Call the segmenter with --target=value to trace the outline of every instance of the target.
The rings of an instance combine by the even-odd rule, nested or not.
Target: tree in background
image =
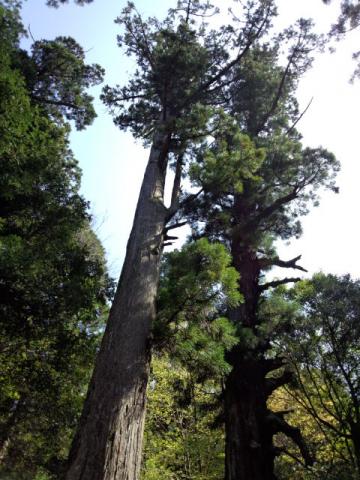
[[[360,311],[360,282],[352,280],[349,276],[337,277],[333,275],[318,274],[308,281],[301,283],[287,294],[290,301],[295,303],[297,310],[293,324],[294,328],[288,331],[282,340],[286,355],[296,374],[297,387],[288,392],[299,405],[301,409],[315,421],[326,443],[333,446],[333,475],[337,472],[339,478],[359,478],[360,452],[359,432],[360,428],[360,382],[359,359]],[[325,472],[327,466],[319,464]]]
[[[38,42],[31,56],[19,48],[19,38],[23,31],[17,8],[7,8],[0,3],[0,157],[1,167],[0,190],[0,372],[0,474],[27,479],[36,477],[41,471],[59,478],[66,459],[71,435],[78,416],[102,325],[102,320],[111,291],[111,284],[107,276],[103,250],[91,227],[86,203],[79,193],[80,171],[68,145],[69,126],[62,120],[62,114],[74,120],[81,129],[91,118],[83,112],[94,112],[84,88],[91,83],[91,67],[83,66],[81,53],[73,42],[53,42],[54,51],[48,53],[49,44]],[[65,106],[65,95],[75,95],[77,105]],[[33,97],[41,86],[46,102]],[[99,79],[99,69],[94,67],[96,83]]]
[[[141,478],[145,480],[156,480],[160,478],[167,480],[176,478],[190,480],[217,480],[223,478],[224,464],[224,435],[223,428],[218,425],[219,405],[219,385],[215,382],[195,383],[192,372],[165,356],[155,355],[153,359],[148,392],[147,416],[146,420],[144,446],[144,458]]]

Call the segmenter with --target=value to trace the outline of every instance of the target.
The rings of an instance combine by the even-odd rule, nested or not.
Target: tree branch
[[[70,102],[66,102],[59,100],[54,100],[43,97],[39,97],[35,95],[31,95],[31,98],[35,101],[41,103],[43,103],[57,106],[61,106],[70,108],[75,109],[75,110],[80,108],[80,106],[72,103]]]
[[[175,213],[178,210],[179,206],[179,200],[181,189],[181,179],[183,163],[183,154],[178,157],[176,164],[175,173],[171,197],[170,210],[171,213]]]
[[[304,459],[306,465],[309,466],[313,465],[314,461],[301,434],[300,429],[293,427],[286,422],[281,413],[269,412],[267,419],[271,427],[274,435],[275,434],[280,432],[285,434],[289,438],[299,447],[301,454]]]
[[[294,186],[290,193],[284,196],[279,198],[272,204],[263,210],[251,220],[250,219],[249,225],[256,225],[263,219],[268,217],[276,211],[282,206],[294,200],[297,197],[299,186]]]
[[[310,107],[313,101],[314,97],[312,97],[305,109],[302,112],[294,122],[285,133],[287,135],[289,135],[293,130],[298,123],[306,113]]]
[[[266,15],[254,35],[250,37],[244,47],[233,60],[228,63],[215,75],[206,81],[204,84],[200,85],[196,92],[189,98],[190,102],[202,92],[206,91],[210,87],[219,80],[230,71],[233,67],[239,63],[249,50],[251,46],[256,40],[260,35],[268,19],[270,12],[270,5],[267,9]],[[222,88],[222,85],[218,87]]]
[[[185,221],[180,221],[182,222],[177,222],[168,226],[165,227],[164,231],[165,235],[169,230],[179,228],[186,225],[189,222]]]
[[[272,392],[279,388],[279,387],[283,386],[287,384],[292,380],[294,376],[293,372],[289,370],[285,370],[282,375],[278,377],[268,378],[265,379],[265,386],[267,395],[270,396]],[[285,413],[289,413],[291,412],[287,412]]]
[[[202,187],[199,191],[193,194],[191,194],[183,200],[180,204],[180,208],[182,208],[186,205],[187,205],[194,200],[202,193],[204,189]]]
[[[302,280],[302,278],[296,277],[287,277],[282,279],[269,282],[268,282],[259,286],[260,292],[262,292],[270,288],[274,288],[281,285],[293,282],[293,283],[298,282]]]
[[[291,66],[295,55],[296,50],[295,48],[290,57],[286,67],[284,71],[276,94],[274,98],[271,106],[267,113],[264,116],[260,124],[255,131],[255,135],[258,135],[264,127],[266,123],[269,119],[275,112],[282,95],[283,89]]]
[[[277,257],[273,258],[266,258],[260,259],[261,267],[261,268],[265,268],[271,266],[278,266],[282,268],[290,268],[299,270],[304,272],[308,272],[307,270],[299,265],[297,265],[297,261],[301,259],[301,255],[298,256],[288,261],[286,261],[282,260]]]

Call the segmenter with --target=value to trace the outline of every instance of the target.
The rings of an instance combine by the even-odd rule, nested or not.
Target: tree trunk
[[[225,480],[277,480],[273,473],[274,467],[274,451],[272,444],[273,433],[267,421],[268,412],[267,405],[267,396],[263,353],[261,349],[235,347],[229,354],[228,359],[233,368],[226,381],[224,394],[225,420]],[[240,275],[239,287],[244,299],[241,305],[229,312],[229,318],[236,325],[251,329],[256,336],[256,328],[258,324],[257,311],[260,293],[259,284],[260,266],[256,253],[243,239],[245,235],[240,235],[232,239],[232,252],[233,264]],[[244,218],[245,223],[250,210],[242,202],[241,196],[234,199],[238,219]]]
[[[356,464],[356,478],[360,478],[360,427],[359,423],[355,420],[350,420],[349,424],[350,424],[351,439],[352,441],[353,448]]]
[[[154,319],[160,260],[163,243],[163,232],[167,214],[163,201],[164,188],[170,139],[170,134],[161,132],[155,135],[141,189],[131,233],[128,242],[126,256],[116,293],[88,392],[78,430],[71,449],[66,480],[137,480],[140,472],[146,398],[146,390],[149,372],[151,324]]]
[[[264,374],[259,361],[249,360],[240,360],[228,377],[225,390],[225,424],[226,434],[225,457],[225,480],[277,480],[273,473],[274,467],[274,451],[272,445],[272,439],[273,433],[266,421],[268,413],[266,401]]]

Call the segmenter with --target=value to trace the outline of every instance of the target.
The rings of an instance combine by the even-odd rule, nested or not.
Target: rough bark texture
[[[226,463],[225,467],[227,480],[275,480],[276,478],[273,473],[274,467],[274,453],[272,445],[272,432],[266,421],[268,411],[266,405],[266,399],[263,373],[259,362],[247,360],[238,363],[229,376],[226,383],[225,396],[226,450]]]
[[[225,476],[226,480],[275,480],[274,471],[274,450],[272,446],[273,431],[267,421],[269,411],[266,404],[267,398],[265,365],[260,352],[253,351],[245,352],[235,347],[227,359],[234,368],[227,379],[225,389],[225,425],[226,435]],[[259,284],[260,265],[255,253],[237,238],[233,243],[232,248],[233,264],[240,274],[240,290],[244,297],[244,303],[229,313],[232,322],[253,329],[257,326],[257,306],[260,293]]]
[[[225,429],[226,433],[225,460],[225,480],[277,480],[273,473],[275,454],[272,444],[273,431],[267,421],[268,411],[266,403],[268,396],[266,385],[266,362],[261,351],[256,349],[245,351],[236,346],[229,355],[228,361],[234,367],[227,379],[225,387]],[[238,307],[229,312],[230,319],[235,324],[255,330],[258,323],[257,310],[260,295],[259,280],[261,266],[256,253],[251,246],[247,236],[249,232],[242,232],[240,227],[232,239],[232,252],[233,264],[240,275],[240,289],[245,301]],[[246,224],[251,212],[251,207],[245,203],[241,196],[236,196],[234,207],[239,226]]]
[[[226,381],[224,396],[225,400],[225,427],[226,435],[225,480],[277,480],[274,471],[274,461],[278,452],[273,445],[273,436],[280,431],[291,438],[299,448],[306,464],[311,465],[313,460],[303,440],[299,429],[289,425],[284,418],[285,412],[273,412],[267,408],[267,399],[275,389],[289,382],[292,376],[291,372],[285,370],[282,375],[267,379],[268,374],[284,366],[282,359],[266,359],[266,352],[269,346],[266,339],[262,339],[254,346],[235,346],[228,356],[228,360],[233,368]],[[246,227],[242,231],[241,226],[247,224],[247,219],[251,214],[251,208],[239,195],[235,200],[234,209],[239,228],[235,229],[231,244],[233,263],[240,275],[240,290],[244,298],[243,304],[229,312],[229,317],[234,324],[251,329],[254,335],[258,336],[257,327],[260,322],[258,316],[258,306],[261,293],[260,276],[265,260],[258,258],[256,248],[252,244],[251,235],[255,234]],[[296,269],[296,258],[289,262],[281,262],[287,266],[294,264]]]
[[[158,133],[154,139],[140,194],[130,237],[128,242],[126,256],[119,283],[87,396],[79,427],[70,454],[66,480],[137,480],[139,476],[145,412],[146,392],[149,370],[151,325],[155,315],[155,302],[158,282],[160,258],[163,242],[163,232],[167,212],[163,203],[163,197],[169,145],[169,134]]]

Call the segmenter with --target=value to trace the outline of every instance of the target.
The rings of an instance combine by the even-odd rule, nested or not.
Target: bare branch
[[[297,265],[297,262],[301,259],[301,255],[298,256],[288,261],[286,261],[282,260],[277,257],[271,258],[266,258],[260,259],[261,267],[264,268],[271,266],[278,266],[282,268],[290,268],[299,270],[305,272],[307,272],[307,270],[299,265]]]
[[[181,221],[183,222],[177,222],[168,226],[165,227],[164,232],[165,233],[172,229],[180,228],[180,227],[184,226],[189,222],[185,221]]]
[[[302,278],[298,277],[287,277],[282,279],[269,282],[266,283],[259,286],[260,291],[262,292],[270,288],[275,288],[278,286],[289,283],[294,283],[298,282],[302,280]]]
[[[267,419],[271,427],[274,434],[279,432],[283,433],[292,440],[299,447],[302,457],[304,458],[305,464],[310,466],[313,465],[314,461],[301,434],[300,429],[293,427],[287,423],[281,414],[281,412],[273,413],[275,412],[269,412]]]
[[[288,135],[293,131],[295,127],[302,118],[306,113],[310,107],[313,101],[314,97],[313,96],[306,107],[295,121],[289,128],[286,132],[286,135]]]

